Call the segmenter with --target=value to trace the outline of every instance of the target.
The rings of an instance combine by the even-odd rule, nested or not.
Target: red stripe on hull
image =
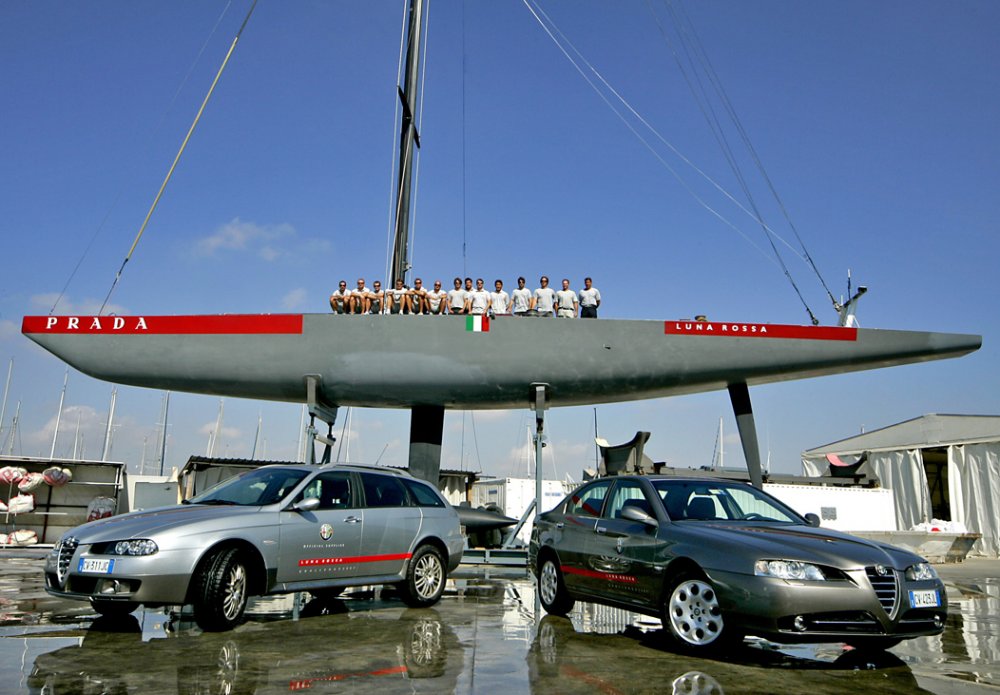
[[[751,338],[796,339],[844,341],[857,341],[857,328],[818,326],[806,326],[733,322],[677,321],[665,321],[664,332],[668,335],[686,335]]]
[[[228,334],[233,335],[268,334],[301,334],[303,329],[303,316],[299,314],[250,315],[238,314],[218,315],[170,316],[27,316],[23,318],[22,333],[29,334],[150,335]]]

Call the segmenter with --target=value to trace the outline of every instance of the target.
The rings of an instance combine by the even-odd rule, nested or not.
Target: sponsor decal
[[[665,321],[664,332],[668,335],[688,335],[790,339],[823,340],[857,341],[857,328],[818,326],[805,326],[735,322],[689,321]]]
[[[334,531],[332,525],[328,524],[323,524],[320,528],[319,532],[322,539],[325,541],[329,540],[333,535]]]
[[[471,332],[490,332],[490,320],[488,316],[482,315],[471,315],[466,317],[466,331]]]
[[[573,574],[586,577],[619,583],[628,584],[635,584],[639,581],[635,576],[618,573],[607,573],[590,570],[582,568],[570,567],[563,567],[563,572],[569,574]]]
[[[301,314],[250,315],[236,314],[221,315],[177,316],[27,316],[23,318],[22,333],[122,335],[219,334],[302,334],[303,318]]]
[[[311,558],[303,559],[298,562],[298,567],[326,566],[353,563],[392,561],[406,560],[412,557],[412,553],[401,553],[399,554],[391,554],[371,556]]]

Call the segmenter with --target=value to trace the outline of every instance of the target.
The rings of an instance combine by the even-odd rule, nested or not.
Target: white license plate
[[[918,591],[909,591],[910,605],[915,608],[932,607],[938,607],[940,604],[937,590],[920,590]]]
[[[112,573],[115,561],[112,559],[93,559],[83,558],[79,560],[78,570],[79,572],[108,574]]]

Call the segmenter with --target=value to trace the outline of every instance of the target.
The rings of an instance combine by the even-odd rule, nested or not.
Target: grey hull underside
[[[981,336],[858,328],[855,340],[838,340],[704,334],[668,334],[663,321],[502,318],[491,321],[488,333],[466,331],[466,317],[362,316],[318,314],[302,316],[302,333],[237,335],[229,334],[88,334],[25,332],[27,336],[75,368],[95,378],[127,385],[224,396],[295,402],[306,402],[306,376],[319,375],[321,401],[330,405],[382,407],[440,406],[463,409],[527,408],[534,383],[547,384],[548,404],[555,406],[607,403],[724,389],[735,383],[754,385],[892,366],[964,355],[981,347]]]

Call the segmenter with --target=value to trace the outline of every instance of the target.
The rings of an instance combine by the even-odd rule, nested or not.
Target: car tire
[[[120,601],[114,601],[98,599],[91,599],[90,602],[93,609],[102,616],[111,618],[122,617],[131,614],[138,608],[140,604],[134,602]]]
[[[707,652],[741,642],[743,635],[734,627],[726,623],[714,586],[701,572],[685,571],[675,576],[668,586],[663,605],[661,618],[665,631],[674,645],[686,651]]]
[[[420,608],[430,606],[438,602],[444,591],[446,576],[445,564],[441,553],[436,547],[429,545],[422,545],[413,554],[409,561],[406,573],[406,579],[398,586],[403,602],[411,607]]]
[[[538,573],[538,590],[540,601],[546,612],[553,615],[564,616],[572,610],[575,602],[566,589],[561,570],[556,560],[552,557],[546,557],[542,560]]]
[[[193,606],[195,621],[204,631],[224,631],[234,627],[243,621],[248,597],[249,581],[249,569],[238,549],[231,548],[218,552],[203,563],[195,577]]]

